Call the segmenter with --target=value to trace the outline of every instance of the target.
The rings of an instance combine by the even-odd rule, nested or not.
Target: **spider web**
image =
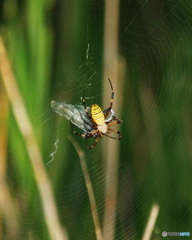
[[[122,130],[123,137],[119,145],[117,196],[114,239],[161,239],[162,231],[173,232],[192,232],[191,183],[192,158],[191,145],[191,115],[192,85],[191,80],[192,74],[191,65],[192,47],[191,42],[192,6],[189,0],[181,1],[153,1],[149,0],[139,1],[120,1],[119,12],[119,53],[125,64],[124,88],[121,94],[123,98],[122,114],[116,118],[124,119],[121,125],[113,128]],[[37,118],[44,130],[45,136],[41,141],[44,163],[52,183],[60,220],[68,235],[68,239],[91,240],[96,239],[90,202],[78,154],[74,149],[73,140],[77,141],[84,154],[95,196],[100,222],[103,227],[106,179],[105,152],[102,147],[109,139],[104,137],[93,150],[87,150],[83,139],[77,136],[73,136],[69,122],[52,111],[50,105],[51,100],[81,105],[83,92],[86,87],[86,106],[96,103],[105,109],[109,106],[102,106],[103,88],[104,83],[107,79],[102,80],[102,47],[104,15],[105,7],[103,1],[92,1],[84,5],[84,10],[72,4],[67,5],[57,2],[54,11],[56,21],[53,25],[54,39],[53,55],[52,84],[49,102],[41,114],[35,111],[33,119]],[[49,239],[43,213],[41,209],[41,201],[34,183],[33,171],[29,169],[26,177],[21,165],[15,168],[14,157],[14,152],[20,153],[17,146],[11,146],[7,157],[11,159],[7,168],[9,186],[17,197],[21,197],[18,208],[23,210],[21,214],[22,218],[21,230],[15,239]],[[151,209],[158,205],[159,211],[155,220],[151,238],[143,237],[149,218]],[[65,12],[68,20],[70,19],[66,12],[66,8],[73,12],[75,20],[67,26],[59,13]],[[21,179],[29,185],[23,190]],[[19,143],[24,142],[24,138],[20,137]],[[31,169],[30,164],[23,162],[27,167]],[[63,25],[67,29],[61,34]],[[114,76],[109,76],[112,82]],[[110,102],[110,93],[108,97]]]

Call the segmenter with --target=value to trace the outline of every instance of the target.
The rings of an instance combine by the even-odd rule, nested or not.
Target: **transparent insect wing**
[[[52,110],[56,112],[56,113],[70,121],[79,128],[85,132],[91,132],[93,128],[92,129],[92,124],[89,118],[88,117],[86,112],[83,106],[79,105],[76,105],[68,104],[64,102],[59,102],[52,100],[51,102],[51,106]],[[90,109],[91,108],[87,107],[88,111],[90,111]]]

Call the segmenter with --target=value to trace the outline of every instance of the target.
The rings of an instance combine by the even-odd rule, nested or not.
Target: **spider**
[[[122,136],[121,132],[117,130],[111,129],[111,126],[119,124],[123,122],[123,120],[117,119],[114,115],[114,113],[112,109],[113,105],[114,93],[112,84],[109,78],[108,79],[112,90],[111,95],[110,106],[106,110],[102,111],[100,107],[96,104],[92,104],[91,108],[88,109],[86,106],[85,99],[85,89],[83,94],[82,103],[87,116],[91,123],[85,122],[90,126],[90,130],[82,134],[77,132],[73,129],[73,124],[71,121],[71,126],[74,133],[76,135],[80,136],[84,138],[88,149],[91,149],[96,146],[99,141],[100,138],[104,135],[111,138],[115,139],[117,139],[106,134],[107,133],[111,131],[119,135],[118,141],[119,140],[121,140]],[[94,137],[95,139],[94,143],[90,146],[87,143],[86,139],[91,138],[89,137]]]

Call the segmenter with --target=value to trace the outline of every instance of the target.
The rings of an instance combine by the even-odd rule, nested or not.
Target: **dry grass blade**
[[[157,219],[159,211],[159,205],[155,204],[152,207],[148,221],[143,235],[142,240],[150,240],[151,238],[152,233]]]
[[[98,214],[96,202],[93,189],[91,182],[91,181],[87,167],[85,159],[85,157],[84,153],[75,139],[70,136],[68,136],[68,137],[72,143],[78,154],[80,159],[80,162],[85,180],[86,185],[88,193],[91,209],[93,217],[93,219],[95,227],[96,236],[97,240],[103,240],[102,232],[101,231],[101,227]]]
[[[1,191],[0,198],[0,215],[2,215],[5,219],[5,228],[7,229],[8,237],[8,238],[13,239],[16,234],[17,236],[17,234],[19,230],[19,216],[18,212],[17,203],[16,203],[11,195],[6,179],[6,172],[7,164],[6,160],[7,140],[7,123],[8,107],[8,103],[7,98],[4,93],[4,91],[0,91],[0,104],[1,108],[0,115],[0,144],[1,142],[0,149],[0,187]],[[0,226],[0,239],[4,238],[3,237],[2,233],[3,225],[3,221],[1,221]]]
[[[4,44],[2,39],[0,36],[0,71],[2,78],[3,83],[15,117],[17,123],[21,133],[26,141],[26,148],[30,158],[34,173],[41,199],[44,212],[45,218],[50,236],[50,239],[55,240],[65,240],[69,239],[65,236],[59,220],[52,191],[48,176],[45,170],[40,150],[36,140],[32,126],[22,99],[16,82]]]
[[[113,106],[116,116],[120,116],[118,114],[116,93],[120,91],[119,86],[121,85],[118,81],[118,50],[119,44],[118,40],[119,16],[119,0],[110,0],[105,2],[105,25],[104,48],[104,56],[103,63],[104,73],[103,77],[104,81],[103,96],[103,106],[107,106],[109,103],[109,99],[105,97],[109,96],[108,88],[106,79],[111,78],[115,92],[115,103]],[[103,235],[105,240],[114,239],[115,232],[116,218],[117,193],[118,175],[118,168],[119,150],[118,146],[119,142],[109,139],[104,147],[104,152],[106,153],[104,157],[106,161],[106,182],[105,199],[104,220]]]

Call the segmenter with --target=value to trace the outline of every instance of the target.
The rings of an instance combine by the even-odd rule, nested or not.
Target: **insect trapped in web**
[[[90,149],[96,146],[100,139],[103,135],[112,138],[117,139],[106,134],[110,131],[119,135],[118,140],[121,140],[122,136],[121,132],[117,130],[110,128],[114,125],[120,124],[124,121],[115,117],[113,109],[114,92],[112,84],[109,78],[108,78],[111,88],[111,98],[110,103],[108,108],[103,111],[97,104],[92,104],[91,107],[87,107],[85,101],[85,89],[82,100],[82,105],[76,105],[68,104],[64,102],[59,102],[52,100],[51,105],[52,110],[59,114],[60,116],[64,117],[70,121],[72,129],[75,134],[84,138],[88,149]],[[94,142],[90,147],[87,143],[86,139],[91,137],[95,138]],[[78,128],[82,130],[82,133],[78,133],[73,129],[73,125],[77,126]]]

